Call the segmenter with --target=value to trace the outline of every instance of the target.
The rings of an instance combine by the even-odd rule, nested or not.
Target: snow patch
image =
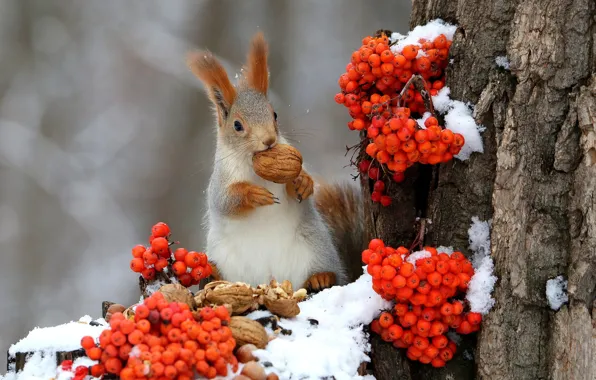
[[[399,33],[393,33],[390,38],[391,42],[398,42],[390,48],[395,53],[400,53],[406,45],[414,45],[421,46],[419,39],[425,39],[431,41],[438,37],[439,35],[443,34],[450,40],[452,40],[457,28],[456,26],[447,23],[441,19],[435,19],[424,25],[417,26],[406,35],[403,35]]]
[[[453,247],[440,246],[436,248],[438,253],[444,253],[450,256],[454,251]]]
[[[337,379],[358,379],[371,378],[358,376],[357,371],[360,363],[370,361],[368,354],[370,347],[367,334],[363,331],[363,325],[367,325],[385,309],[390,307],[391,303],[384,300],[372,290],[372,278],[365,270],[363,275],[355,282],[341,287],[337,286],[323,291],[300,303],[301,314],[291,319],[281,319],[279,323],[282,328],[292,330],[292,335],[278,335],[276,339],[272,340],[264,350],[258,350],[254,353],[260,360],[270,362],[273,366],[266,369],[268,373],[275,372],[282,378],[313,379],[333,376]],[[251,318],[256,319],[269,315],[268,311],[249,314]]]
[[[103,319],[95,321],[100,324],[97,326],[90,325],[91,317],[85,316],[76,322],[72,321],[58,326],[41,328],[37,327],[31,331],[27,336],[11,346],[9,349],[9,354],[14,355],[18,352],[51,351],[51,352],[79,350],[81,338],[88,335],[97,339],[103,330],[109,325]]]
[[[430,252],[423,250],[421,251],[413,252],[406,258],[406,262],[407,262],[411,263],[416,269],[416,262],[417,260],[427,258],[432,256]]]
[[[17,373],[13,370],[0,377],[0,380],[46,380],[50,379],[63,380],[71,379],[75,374],[71,371],[65,371],[56,365],[58,351],[72,351],[80,349],[80,342],[83,336],[91,336],[96,340],[103,330],[110,327],[104,319],[94,320],[99,325],[89,325],[93,319],[87,315],[78,320],[52,327],[36,328],[29,332],[27,336],[9,348],[9,355],[14,356],[18,353],[31,352],[31,356],[27,361],[24,368]],[[97,362],[84,357],[75,360],[72,367],[73,371],[78,365],[90,366]]]
[[[549,305],[552,310],[558,310],[564,304],[568,302],[567,287],[568,283],[561,274],[560,276],[548,280],[546,284],[546,295]]]
[[[510,68],[510,64],[508,58],[505,56],[497,56],[495,60],[496,65],[503,68],[506,70],[509,70]]]
[[[468,231],[470,248],[474,253],[472,262],[475,272],[470,281],[466,295],[468,301],[472,312],[477,312],[484,315],[488,313],[494,305],[495,301],[491,294],[494,288],[497,278],[493,273],[494,269],[494,264],[490,254],[490,223],[486,221],[480,221],[478,217],[472,217],[472,224]]]

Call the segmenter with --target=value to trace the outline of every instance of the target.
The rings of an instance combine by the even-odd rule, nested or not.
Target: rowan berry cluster
[[[431,165],[450,161],[461,149],[465,142],[464,136],[442,127],[436,117],[432,116],[426,119],[422,128],[414,118],[415,115],[422,116],[426,110],[422,93],[416,90],[411,81],[416,74],[424,84],[425,90],[431,95],[436,95],[440,89],[444,87],[445,79],[444,70],[448,63],[448,54],[451,43],[443,34],[431,41],[420,40],[418,45],[407,45],[397,54],[391,50],[388,37],[384,35],[379,37],[367,37],[363,39],[361,47],[352,54],[351,61],[346,67],[346,72],[340,76],[339,85],[342,91],[335,96],[335,102],[346,105],[353,120],[347,124],[351,130],[366,131],[367,144],[365,150],[366,155],[370,157],[365,171],[361,166],[359,172],[368,174],[371,179],[376,180],[386,172],[396,182],[403,181],[405,170],[417,162]],[[373,201],[388,206],[390,201],[381,202],[380,194],[372,194]],[[370,172],[377,167],[376,175]]]
[[[184,380],[194,379],[196,374],[210,379],[219,376],[227,376],[229,365],[235,373],[238,367],[238,360],[233,354],[236,343],[228,326],[230,319],[229,311],[223,306],[202,308],[200,312],[193,314],[187,304],[175,302],[168,303],[160,292],[156,292],[135,308],[134,319],[126,319],[122,313],[115,313],[110,319],[110,328],[101,333],[97,342],[89,336],[82,337],[81,345],[90,359],[100,361],[89,368],[88,373],[94,377],[101,377],[106,374],[117,375],[122,380],[166,378]]]
[[[184,248],[178,248],[172,253],[170,246],[175,243],[170,242],[170,228],[164,222],[160,222],[152,227],[152,232],[149,238],[150,246],[138,245],[132,249],[132,254],[133,258],[130,263],[130,267],[133,271],[141,274],[148,282],[156,277],[156,273],[166,270],[175,276],[182,285],[187,287],[199,284],[200,280],[208,277],[212,274],[212,269],[209,263],[206,254],[201,252],[189,251]]]
[[[378,319],[372,322],[371,330],[380,335],[384,341],[391,342],[397,348],[407,348],[407,358],[440,368],[452,358],[456,351],[456,345],[445,336],[450,328],[461,334],[468,334],[479,330],[482,319],[481,314],[468,311],[469,307],[463,300],[469,282],[474,273],[472,265],[461,252],[453,252],[451,256],[432,247],[424,247],[425,254],[412,253],[405,247],[394,248],[386,246],[381,239],[373,239],[362,253],[362,261],[368,265],[367,270],[372,277],[373,289],[385,299],[396,301],[392,310],[383,312]]]

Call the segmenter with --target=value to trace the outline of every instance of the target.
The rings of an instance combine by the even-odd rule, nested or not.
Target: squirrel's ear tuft
[[[268,90],[269,80],[268,63],[267,65],[268,46],[266,41],[262,32],[258,32],[253,38],[251,44],[248,56],[245,76],[247,84],[254,89],[266,95]]]
[[[223,125],[223,119],[227,118],[231,107],[236,97],[236,90],[230,81],[226,71],[220,63],[211,52],[205,51],[193,52],[187,55],[187,64],[192,72],[204,83],[210,99],[217,106],[219,124]]]

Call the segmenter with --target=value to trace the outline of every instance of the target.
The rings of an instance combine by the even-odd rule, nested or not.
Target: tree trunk
[[[412,216],[428,217],[431,221],[424,244],[453,246],[465,252],[468,246],[468,230],[472,216],[492,221],[491,248],[499,280],[493,293],[496,303],[484,321],[476,343],[472,337],[463,344],[473,346],[473,360],[463,360],[461,345],[457,355],[445,368],[438,370],[407,361],[406,357],[378,339],[373,339],[373,364],[377,379],[596,379],[596,189],[596,5],[593,0],[518,1],[514,0],[413,0],[411,28],[439,17],[458,26],[450,54],[453,60],[446,72],[452,98],[476,104],[475,119],[487,128],[483,133],[484,154],[474,154],[468,162],[455,161],[433,169],[420,167],[406,172],[407,181],[393,188],[392,193],[398,201],[395,206],[380,209],[370,203],[366,204],[369,237],[378,236],[393,244],[409,244],[415,232]],[[559,275],[568,279],[569,304],[555,312],[550,309],[545,296],[546,281]],[[511,71],[496,66],[496,56],[508,56]],[[363,192],[369,195],[368,183],[363,183]]]

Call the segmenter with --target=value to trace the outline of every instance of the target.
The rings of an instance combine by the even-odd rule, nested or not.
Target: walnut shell
[[[297,178],[302,169],[302,157],[299,151],[295,148],[289,145],[283,144],[278,144],[270,149],[256,153],[253,157],[253,167],[256,174],[265,180],[280,184],[285,184],[290,182]]]
[[[206,285],[204,289],[204,293],[197,297],[200,299],[204,297],[203,304],[208,303],[219,305],[229,304],[232,308],[232,313],[236,314],[240,314],[257,307],[257,303],[255,298],[253,289],[249,285],[241,283],[233,283],[225,281],[215,281]]]
[[[286,318],[291,318],[296,316],[300,313],[300,309],[298,305],[298,300],[291,298],[283,298],[275,299],[267,296],[263,298],[263,303],[266,308],[272,313],[281,317]]]
[[[112,315],[119,312],[122,313],[126,310],[126,307],[120,304],[113,304],[111,305],[110,305],[106,312],[105,318],[104,318],[106,322],[110,322],[108,321],[110,320]]]
[[[166,301],[171,302],[175,302],[186,303],[191,309],[191,310],[196,308],[196,304],[192,294],[187,288],[180,284],[168,284],[160,287],[158,291],[162,293]]]
[[[253,380],[266,380],[267,375],[263,367],[255,361],[250,361],[244,365],[242,369],[241,374]]]
[[[260,323],[246,317],[238,316],[232,316],[228,325],[231,330],[233,338],[235,339],[238,347],[240,347],[246,344],[252,344],[260,349],[266,348],[268,341],[268,336],[264,327]]]

